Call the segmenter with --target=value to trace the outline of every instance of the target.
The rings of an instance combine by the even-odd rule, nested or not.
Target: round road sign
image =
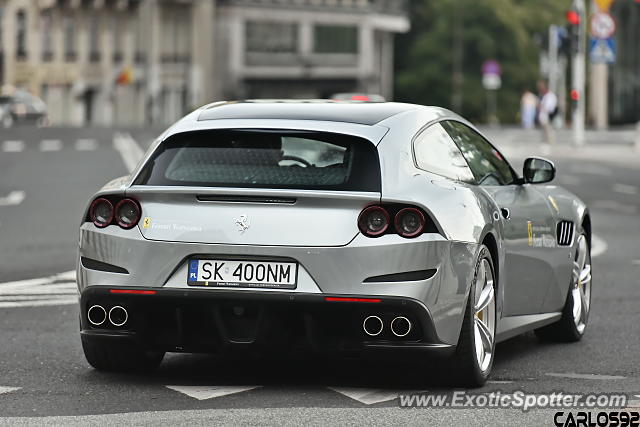
[[[590,23],[591,35],[596,38],[601,39],[606,39],[611,37],[614,35],[616,28],[615,20],[609,13],[605,12],[597,12],[592,15]]]

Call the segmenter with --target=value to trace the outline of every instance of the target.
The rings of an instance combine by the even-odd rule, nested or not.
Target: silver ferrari
[[[100,370],[130,370],[156,368],[166,352],[244,353],[259,356],[295,352],[335,356],[377,353],[425,356],[436,353],[454,366],[456,384],[482,385],[491,371],[497,343],[532,329],[543,339],[574,342],[583,336],[589,316],[591,289],[591,221],[587,207],[577,196],[554,184],[555,166],[543,158],[527,158],[520,177],[496,148],[470,123],[446,109],[407,104],[328,101],[246,101],[209,104],[184,117],[157,139],[133,173],[106,184],[87,204],[80,230],[77,276],[80,294],[81,340],[88,363]]]

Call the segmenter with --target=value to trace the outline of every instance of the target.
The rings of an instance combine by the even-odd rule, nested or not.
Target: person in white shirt
[[[556,95],[551,91],[550,91],[546,82],[540,81],[538,84],[538,88],[541,98],[538,115],[538,120],[544,131],[545,142],[551,146],[555,141],[555,133],[552,125],[552,121],[558,112],[558,100]]]
[[[538,97],[527,88],[524,92],[521,98],[521,123],[524,129],[533,129],[535,126],[537,110],[539,102]]]

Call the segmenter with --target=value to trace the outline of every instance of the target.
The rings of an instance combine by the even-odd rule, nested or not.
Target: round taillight
[[[361,212],[358,221],[358,225],[361,232],[367,236],[372,237],[376,237],[382,235],[388,229],[390,221],[390,217],[387,211],[383,208],[379,206],[370,206]]]
[[[104,198],[98,198],[91,204],[89,212],[90,212],[90,218],[95,226],[101,228],[107,227],[113,220],[114,214],[114,209],[112,203],[108,200]]]
[[[425,216],[421,211],[415,208],[404,208],[396,214],[394,222],[395,228],[399,235],[409,238],[418,236],[424,231],[425,225]]]
[[[117,223],[121,228],[128,229],[133,228],[139,222],[141,215],[141,211],[139,206],[137,202],[131,199],[123,199],[116,205],[115,212],[115,218]]]

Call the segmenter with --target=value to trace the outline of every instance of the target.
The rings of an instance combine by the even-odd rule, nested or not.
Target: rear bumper
[[[134,288],[156,292],[152,294],[115,294],[110,291],[119,287],[87,287],[81,294],[81,336],[83,341],[107,341],[122,342],[148,349],[175,352],[199,352],[223,354],[242,352],[252,355],[307,353],[311,354],[361,356],[368,354],[413,354],[420,355],[424,352],[449,355],[456,347],[442,342],[438,337],[430,314],[423,304],[416,300],[398,297],[372,297],[376,302],[328,301],[327,298],[340,298],[341,295],[189,289]],[[87,320],[87,310],[94,305],[101,305],[108,311],[115,306],[125,307],[129,315],[126,323],[120,327],[113,326],[108,319],[102,325],[94,326]],[[404,316],[411,320],[412,330],[406,337],[398,338],[391,333],[389,323],[397,316]],[[371,315],[378,315],[383,321],[384,327],[380,335],[371,338],[362,329],[363,319]]]

